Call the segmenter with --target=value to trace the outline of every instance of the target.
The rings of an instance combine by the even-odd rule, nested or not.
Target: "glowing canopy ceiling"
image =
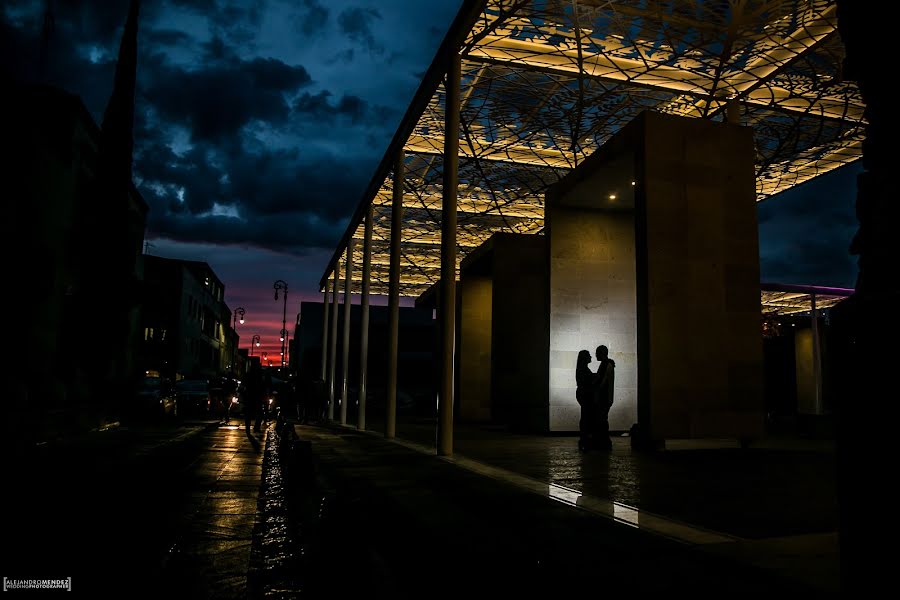
[[[360,290],[364,210],[374,205],[372,293],[385,294],[388,290],[392,164],[402,148],[405,158],[401,275],[401,295],[417,296],[439,279],[442,165],[445,99],[443,80],[452,51],[460,53],[462,64],[459,146],[458,261],[496,232],[541,233],[543,226],[543,192],[643,110],[723,121],[727,107],[739,108],[741,123],[755,129],[757,192],[759,201],[861,157],[864,103],[855,84],[840,80],[843,47],[836,28],[836,8],[833,0],[712,1],[692,0],[466,0],[420,87],[322,279],[322,284],[342,259],[349,239],[354,240],[352,290]]]

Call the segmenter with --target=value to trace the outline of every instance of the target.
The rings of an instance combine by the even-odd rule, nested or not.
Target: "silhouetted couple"
[[[578,448],[583,451],[595,448],[610,450],[612,445],[609,435],[608,414],[613,401],[615,362],[608,357],[608,348],[602,344],[596,348],[596,356],[600,363],[596,373],[591,371],[588,365],[592,359],[589,350],[581,350],[578,355],[576,369],[576,399],[581,407],[580,434]]]

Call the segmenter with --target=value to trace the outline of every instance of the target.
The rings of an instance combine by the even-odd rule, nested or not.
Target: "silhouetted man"
[[[609,435],[609,425],[608,420],[609,410],[613,403],[614,385],[614,376],[615,364],[613,360],[608,357],[608,349],[605,345],[601,345],[596,348],[596,357],[600,363],[596,374],[597,380],[596,389],[597,423],[594,428],[596,445],[601,448],[612,449],[612,444]]]

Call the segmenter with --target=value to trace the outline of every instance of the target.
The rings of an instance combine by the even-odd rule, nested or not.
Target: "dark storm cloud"
[[[180,241],[216,244],[229,244],[262,247],[273,250],[299,254],[309,248],[326,247],[332,246],[342,233],[345,225],[343,221],[321,221],[314,215],[297,212],[287,215],[266,215],[245,219],[223,216],[194,217],[186,214],[150,215],[148,225],[149,233],[164,232],[166,238]]]
[[[162,29],[154,30],[152,29],[142,33],[143,43],[151,47],[168,46],[187,46],[193,44],[195,40],[189,35],[181,31],[169,29]]]
[[[216,34],[225,38],[234,43],[252,45],[262,20],[265,2],[240,0],[168,0],[168,2],[159,2],[153,3],[153,16],[158,17],[164,13],[168,4],[191,11],[208,19],[210,26]]]
[[[234,135],[250,122],[256,120],[272,123],[284,122],[291,112],[284,93],[293,92],[310,83],[311,77],[305,68],[299,65],[288,65],[278,60],[269,58],[257,58],[246,60],[232,58],[222,63],[203,69],[189,70],[166,64],[158,64],[146,94],[160,114],[169,121],[190,127],[194,140],[220,140]]]
[[[382,17],[379,11],[373,8],[361,7],[351,7],[341,12],[338,16],[338,24],[342,32],[346,34],[349,38],[360,43],[372,53],[380,54],[384,52],[384,47],[376,39],[372,29],[372,23]]]
[[[301,8],[295,15],[295,21],[298,31],[308,36],[310,36],[322,30],[328,21],[329,13],[328,9],[315,0],[301,0],[300,4]]]
[[[143,193],[151,207],[148,223],[148,235],[161,235],[176,240],[217,244],[240,244],[302,254],[305,248],[333,246],[345,227],[347,214],[355,203],[360,172],[336,159],[320,157],[305,159],[293,151],[267,152],[250,158],[246,155],[226,157],[220,169],[190,155],[179,157],[164,154],[150,173],[171,184],[166,187],[144,180]],[[184,184],[182,200],[178,198],[179,184]],[[215,214],[216,210],[234,215]],[[154,161],[141,160],[141,165]],[[227,172],[227,180],[220,179]]]
[[[348,48],[339,52],[332,57],[327,60],[327,64],[333,64],[336,62],[341,62],[348,63],[352,62],[355,56],[355,50],[352,48]]]
[[[342,117],[347,119],[353,124],[360,124],[364,123],[381,124],[396,115],[396,111],[386,107],[372,106],[360,97],[350,94],[344,94],[337,102],[332,102],[332,93],[326,90],[312,94],[305,92],[296,99],[293,106],[295,113],[299,113],[329,122],[333,122],[337,118]]]
[[[380,11],[355,5],[339,13],[323,0],[288,2],[237,0],[157,0],[142,3],[135,117],[135,181],[150,206],[147,238],[163,236],[187,242],[240,245],[303,254],[313,247],[334,248],[407,102],[404,92],[385,90],[381,76],[358,66],[388,53],[376,34]],[[55,24],[51,39],[47,81],[80,95],[94,118],[99,120],[108,101],[128,0],[54,0]],[[16,81],[35,81],[44,0],[9,0],[0,9],[0,48],[3,71]],[[423,40],[404,37],[408,57],[421,55]],[[336,77],[328,65],[337,62],[347,74]],[[315,47],[301,41],[316,38]],[[401,56],[392,46],[390,56]]]
[[[320,152],[306,154],[297,149],[264,149],[253,151],[239,145],[225,146],[201,143],[182,154],[177,154],[164,144],[147,145],[140,151],[137,174],[142,180],[142,189],[149,190],[148,201],[156,212],[203,214],[212,210],[215,204],[232,207],[242,216],[249,218],[272,215],[286,215],[293,212],[316,214],[327,220],[339,219],[354,208],[361,186],[373,165],[365,161],[347,160]]]

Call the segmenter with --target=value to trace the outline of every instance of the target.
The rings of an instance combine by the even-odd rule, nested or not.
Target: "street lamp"
[[[279,290],[283,290],[283,318],[281,336],[282,347],[281,350],[283,356],[285,349],[286,321],[286,307],[288,291],[288,284],[282,280],[276,280],[273,285],[275,293],[274,292],[274,297],[277,302]]]
[[[243,307],[239,307],[234,310],[233,317],[233,326],[232,328],[236,338],[236,325],[239,318],[241,324],[245,323],[244,322],[245,310]],[[235,352],[237,344],[236,339],[232,345],[232,351],[231,364],[230,369],[234,371],[235,356]]]
[[[256,348],[260,346],[260,335],[257,334],[252,336],[250,348],[250,353],[249,351],[250,356],[253,356],[253,352],[254,344]]]

